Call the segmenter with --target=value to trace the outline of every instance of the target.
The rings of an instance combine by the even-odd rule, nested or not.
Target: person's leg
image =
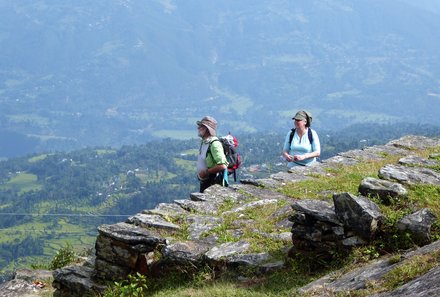
[[[215,175],[210,175],[208,179],[200,182],[200,192],[203,193],[206,188],[207,190],[207,188],[215,183]]]
[[[200,193],[203,193],[205,189],[209,187],[210,185],[206,182],[208,181],[201,181],[200,184]]]

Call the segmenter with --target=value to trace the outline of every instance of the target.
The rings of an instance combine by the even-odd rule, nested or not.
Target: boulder
[[[404,217],[397,222],[397,228],[403,232],[409,232],[414,240],[418,243],[423,245],[429,243],[431,240],[431,236],[430,231],[432,224],[436,221],[436,217],[433,212],[428,209],[423,209],[418,211]]]
[[[128,274],[133,271],[147,271],[145,255],[155,250],[160,245],[166,245],[166,239],[162,238],[152,231],[137,226],[124,223],[118,223],[111,225],[101,225],[98,229],[99,233],[95,244],[96,252],[96,256],[95,267],[97,271],[97,276],[104,279],[117,280],[126,278]]]
[[[368,240],[373,238],[380,225],[385,218],[381,213],[379,207],[373,202],[365,197],[361,196],[357,197],[349,193],[342,193],[340,194],[334,194],[333,197],[335,208],[335,212],[338,219],[343,222],[344,226],[348,226],[363,238]]]
[[[53,273],[54,280],[52,286],[57,289],[52,296],[57,297],[65,297],[88,296],[92,296],[103,293],[106,287],[103,285],[98,283],[93,280],[94,273],[94,269],[89,267],[81,266],[68,266],[61,269],[56,269]]]
[[[388,203],[390,202],[390,197],[404,197],[407,195],[407,191],[402,185],[398,183],[376,178],[371,177],[367,177],[362,180],[359,186],[359,191],[362,195],[367,196],[373,196],[377,195],[383,202]]]

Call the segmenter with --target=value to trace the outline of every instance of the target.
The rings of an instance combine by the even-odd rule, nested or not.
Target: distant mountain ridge
[[[370,1],[320,0],[295,2],[289,1],[223,1],[209,2],[198,0],[184,1],[116,1],[106,2],[72,1],[54,2],[43,0],[36,2],[0,1],[0,15],[4,23],[0,26],[1,59],[0,116],[2,135],[14,134],[33,150],[62,150],[94,145],[118,145],[140,143],[156,137],[171,137],[188,138],[195,135],[194,122],[208,113],[219,119],[221,132],[234,131],[249,133],[257,131],[283,131],[291,125],[290,118],[297,109],[307,108],[314,113],[314,126],[330,129],[344,127],[361,122],[393,123],[401,121],[439,125],[440,95],[440,28],[440,6],[433,1]]]

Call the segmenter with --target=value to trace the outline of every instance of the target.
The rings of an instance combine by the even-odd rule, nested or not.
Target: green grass
[[[154,171],[142,171],[142,170],[135,173],[135,176],[140,179],[142,183],[153,182],[159,182],[160,180],[169,179],[175,176],[175,174],[168,172],[160,170]],[[120,176],[121,180],[125,182],[126,176],[122,175]]]
[[[230,103],[226,104],[221,107],[221,111],[224,113],[229,113],[233,111],[239,115],[243,115],[254,105],[253,101],[250,97],[244,96],[237,94],[235,94],[228,90],[223,90],[219,88],[213,86],[213,90],[220,96],[224,97],[230,101]]]
[[[17,190],[19,194],[22,194],[29,191],[36,191],[40,190],[42,186],[38,182],[37,176],[33,174],[22,172],[15,176],[10,179],[5,185],[1,186],[0,185],[0,189],[5,190]]]
[[[432,268],[436,266],[440,266],[440,251],[435,252],[437,253],[432,254],[422,255],[418,255],[406,261],[401,265],[395,268],[386,274],[382,280],[382,285],[389,290],[393,290],[402,285],[423,274],[427,272]]]
[[[19,225],[15,225],[14,227],[4,228],[0,230],[0,243],[13,242],[16,240],[22,239],[25,235],[31,235],[37,237],[45,237],[53,231],[56,231],[57,234],[70,234],[76,239],[72,239],[72,244],[80,246],[82,241],[86,243],[92,243],[94,239],[93,237],[87,235],[89,231],[93,231],[92,229],[88,230],[75,224],[71,224],[60,218],[55,229],[52,223],[43,223],[38,220],[33,220],[33,222]],[[48,245],[49,248],[52,244],[57,242],[60,240],[58,239],[49,240]],[[79,241],[77,237],[82,237]],[[86,240],[89,236],[91,240]]]
[[[381,161],[375,161],[365,162],[350,166],[340,166],[334,169],[329,169],[327,174],[324,176],[317,176],[310,180],[293,183],[288,184],[280,189],[280,192],[290,197],[298,199],[306,198],[317,199],[331,199],[333,193],[348,192],[355,194],[358,193],[358,187],[364,177],[376,177],[380,168],[389,163],[395,163],[398,158],[396,157],[388,157]]]
[[[34,163],[45,159],[46,157],[47,159],[48,154],[40,154],[42,155],[38,155],[28,159],[29,164],[30,163]]]
[[[295,291],[302,286],[313,280],[317,276],[305,276],[304,271],[298,266],[289,266],[282,270],[266,276],[253,276],[242,278],[239,282],[235,276],[227,276],[220,279],[216,279],[216,272],[208,267],[200,270],[195,274],[191,275],[187,274],[171,274],[164,278],[161,278],[159,282],[153,279],[147,280],[148,287],[147,296],[164,297],[172,296],[175,297],[206,297],[210,296],[221,297],[252,297],[256,296],[267,297],[288,297],[302,296]]]
[[[96,152],[98,155],[111,154],[117,153],[116,152],[116,150],[110,149],[97,149]]]
[[[174,158],[174,160],[177,166],[181,167],[183,170],[194,171],[194,175],[196,173],[195,168],[196,168],[195,165],[196,161],[195,160],[193,161],[177,158]]]
[[[14,262],[10,262],[7,266],[2,268],[3,271],[13,270],[19,267],[30,267],[38,263],[41,266],[49,261],[52,256],[59,250],[68,243],[72,245],[76,251],[81,251],[87,248],[92,248],[96,240],[96,234],[92,235],[91,234],[94,229],[88,230],[75,224],[71,224],[62,219],[60,219],[55,230],[52,223],[43,223],[38,220],[33,220],[33,222],[12,227],[0,230],[0,243],[11,243],[19,240],[26,236],[30,235],[34,238],[44,239],[43,250],[43,255],[21,257]],[[57,233],[52,234],[52,230]]]
[[[440,187],[433,185],[423,185],[414,185],[409,187],[409,197],[408,206],[412,204],[414,209],[419,209],[423,207],[430,208],[435,214],[440,219]]]

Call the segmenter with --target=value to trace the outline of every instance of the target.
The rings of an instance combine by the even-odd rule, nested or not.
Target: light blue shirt
[[[300,138],[296,129],[290,147],[289,146],[289,140],[291,131],[288,132],[285,139],[283,150],[289,152],[290,155],[301,155],[312,152],[320,150],[320,143],[318,135],[315,130],[312,129],[313,143],[311,144],[308,137],[308,127],[305,133],[300,140]],[[294,166],[309,166],[316,162],[316,158],[311,158],[300,161],[288,162],[288,167],[290,168]]]

